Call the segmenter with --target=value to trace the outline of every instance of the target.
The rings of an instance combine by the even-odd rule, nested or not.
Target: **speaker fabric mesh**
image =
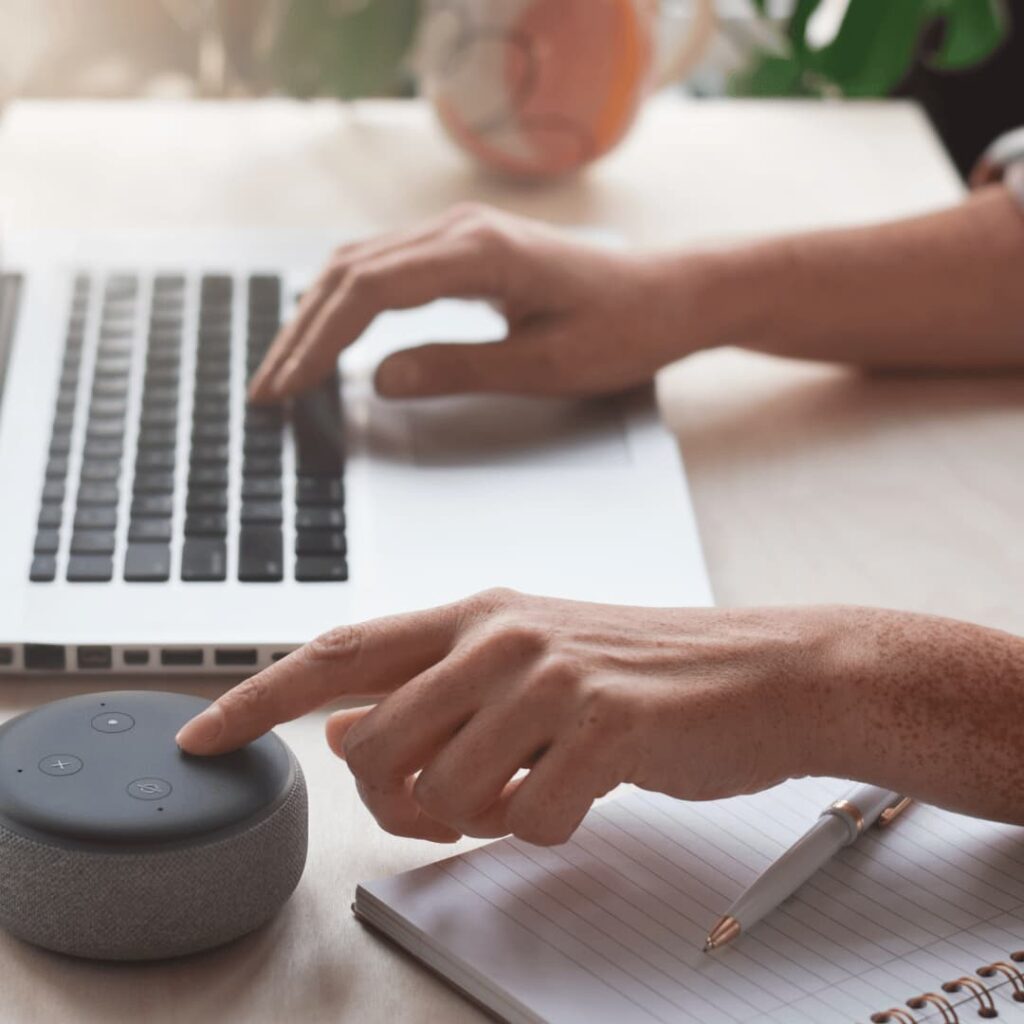
[[[294,777],[285,799],[252,825],[212,842],[197,841],[166,849],[102,851],[54,845],[16,833],[0,825],[0,925],[23,940],[54,950],[81,957],[121,960],[141,960],[171,957],[214,947],[254,930],[277,912],[292,894],[304,870],[307,848],[307,791],[301,767],[290,753]]]

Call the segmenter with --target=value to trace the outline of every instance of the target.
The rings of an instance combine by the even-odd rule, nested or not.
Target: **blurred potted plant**
[[[937,69],[960,70],[982,62],[1000,47],[1008,31],[1009,17],[1003,0],[850,0],[834,37],[821,45],[814,45],[815,18],[824,10],[825,0],[796,0],[792,14],[784,23],[777,52],[759,52],[749,67],[734,77],[730,87],[733,94],[755,96],[814,96],[875,97],[889,95],[905,77],[926,42],[928,64]],[[762,17],[767,17],[768,0],[750,0]]]

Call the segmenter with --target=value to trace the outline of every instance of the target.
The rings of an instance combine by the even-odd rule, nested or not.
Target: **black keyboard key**
[[[102,397],[94,396],[90,406],[90,416],[101,418],[115,418],[122,422],[127,410],[127,401],[107,396]]]
[[[226,406],[230,396],[230,385],[225,375],[219,378],[206,377],[197,383],[195,390],[195,394],[198,399],[220,402]]]
[[[297,559],[295,570],[295,579],[301,582],[340,582],[348,579],[348,567],[344,556],[318,556],[302,556]]]
[[[189,475],[189,488],[213,487],[220,489],[226,489],[228,485],[228,473],[226,464],[219,465],[198,465],[191,468]]]
[[[243,476],[251,478],[265,476],[280,477],[282,470],[281,455],[254,455],[246,457],[243,464]]]
[[[193,445],[191,452],[191,461],[192,465],[207,464],[227,464],[229,457],[229,448],[227,444],[203,442]]]
[[[202,443],[208,442],[226,444],[229,439],[229,428],[227,422],[212,422],[196,421],[193,427],[192,436],[194,441]]]
[[[339,530],[300,530],[296,536],[295,550],[297,555],[332,554],[346,554],[346,539],[344,533]]]
[[[193,411],[194,420],[201,420],[205,422],[226,422],[229,418],[229,409],[225,402],[215,399],[197,399],[194,404]]]
[[[278,408],[250,407],[246,409],[244,422],[246,429],[280,429],[283,424],[283,412]]]
[[[59,532],[54,529],[40,529],[36,535],[34,547],[34,553],[38,555],[45,554],[55,554],[59,546]]]
[[[283,542],[281,529],[274,527],[245,525],[241,529],[239,539],[239,555],[238,578],[246,582],[275,582],[283,579]]]
[[[56,559],[53,555],[47,554],[43,554],[34,556],[31,564],[30,573],[30,580],[33,582],[49,582],[54,580],[56,575]]]
[[[117,510],[113,507],[86,507],[77,509],[74,518],[74,530],[112,530],[116,527],[117,515]]]
[[[173,470],[175,465],[175,452],[173,448],[140,448],[136,456],[136,470],[144,472]]]
[[[115,545],[115,537],[113,531],[76,531],[73,535],[71,545],[71,551],[73,555],[103,554],[108,555],[113,553]]]
[[[177,410],[176,406],[151,406],[143,408],[140,421],[143,430],[155,427],[171,428],[177,425]]]
[[[281,503],[273,501],[247,501],[242,503],[241,512],[241,520],[243,524],[281,524],[283,516]]]
[[[153,471],[151,472],[141,472],[136,474],[133,485],[134,493],[139,494],[169,494],[174,492],[174,474],[170,472],[163,472]]]
[[[205,537],[187,537],[183,547],[181,574],[182,579],[186,581],[223,581],[226,577],[226,544],[223,540]]]
[[[112,378],[95,380],[92,391],[93,397],[103,400],[111,399],[120,400],[126,399],[128,392],[128,380],[124,378]]]
[[[344,512],[339,508],[317,507],[306,508],[301,507],[296,510],[295,523],[296,529],[300,531],[309,530],[339,530],[344,528],[345,522]]]
[[[172,522],[170,518],[139,518],[131,520],[128,537],[130,542],[170,542],[172,534]]]
[[[340,420],[340,399],[338,375],[333,373],[318,386],[300,395],[293,404],[292,417],[297,429],[310,431],[319,434],[329,441],[335,438],[335,429]]]
[[[339,505],[343,499],[343,487],[340,479],[334,478],[306,476],[301,476],[296,479],[296,503],[304,505]]]
[[[140,432],[138,443],[139,449],[163,449],[175,447],[177,438],[177,430],[173,427],[166,426],[162,427],[144,427]]]
[[[226,490],[217,488],[208,488],[204,487],[190,489],[187,496],[187,508],[189,512],[200,511],[226,512],[228,505],[228,496]]]
[[[123,450],[123,440],[119,438],[110,438],[106,439],[88,439],[83,452],[85,459],[99,459],[120,458]]]
[[[57,456],[66,456],[70,453],[71,439],[70,430],[55,430],[51,440],[49,451],[50,457]]]
[[[42,495],[42,501],[46,502],[59,503],[63,502],[65,495],[65,485],[63,480],[59,480],[47,479],[44,484]]]
[[[142,494],[134,496],[131,507],[131,518],[167,518],[173,515],[173,500],[171,495]]]
[[[187,515],[185,525],[185,536],[203,536],[224,537],[227,532],[227,518],[225,514],[212,512],[195,512]]]
[[[268,433],[263,431],[244,434],[243,446],[245,455],[272,455],[281,451],[282,439],[279,433]]]
[[[120,459],[88,459],[83,462],[81,470],[81,479],[90,482],[104,482],[109,483],[118,481],[120,473]]]
[[[118,439],[122,438],[124,433],[124,425],[123,420],[90,420],[87,429],[87,441],[95,440]]]
[[[154,383],[148,383],[144,391],[143,408],[176,407],[178,402],[178,388],[158,385]]]
[[[78,505],[108,505],[115,506],[119,500],[118,488],[112,484],[102,483],[83,482],[79,488],[77,499]]]
[[[150,543],[130,543],[126,552],[124,579],[130,582],[164,582],[170,578],[170,548],[168,544]]]
[[[242,484],[242,495],[243,501],[250,500],[280,499],[282,494],[282,485],[279,479],[268,477],[259,477],[257,478],[244,478]]]
[[[38,520],[38,528],[55,528],[60,526],[62,517],[62,505],[56,505],[44,504],[41,508]]]
[[[49,459],[46,468],[46,476],[50,479],[58,479],[62,480],[66,477],[68,469],[68,460],[66,456],[54,456]]]
[[[73,427],[73,416],[68,414],[60,414],[54,417],[53,426],[54,433],[70,433]]]
[[[112,557],[105,555],[72,555],[69,560],[67,574],[67,579],[72,582],[107,582],[111,580],[113,575],[113,562]]]

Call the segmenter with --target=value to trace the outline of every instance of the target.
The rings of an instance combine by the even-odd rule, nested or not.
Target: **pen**
[[[877,821],[881,827],[888,825],[909,806],[910,799],[875,786],[863,785],[826,808],[812,827],[777,860],[768,867],[732,905],[709,933],[703,948],[708,952],[727,945],[777,907],[829,861],[840,849],[854,841]]]

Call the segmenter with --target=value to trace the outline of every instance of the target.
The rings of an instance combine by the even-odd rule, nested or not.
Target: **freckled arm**
[[[838,775],[874,783],[936,805],[977,816],[1024,825],[1024,638],[970,624],[936,617],[863,609],[849,609],[834,676],[818,685],[816,732],[823,762],[814,773]]]

